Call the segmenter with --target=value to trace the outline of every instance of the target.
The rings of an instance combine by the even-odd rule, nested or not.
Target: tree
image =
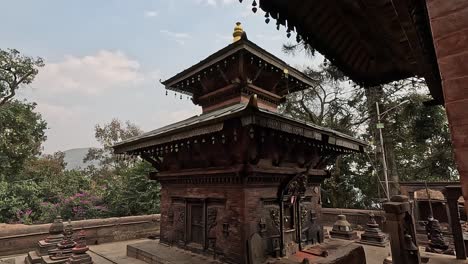
[[[101,148],[91,148],[88,152],[84,160],[84,162],[95,160],[99,161],[99,165],[102,167],[107,168],[111,167],[116,168],[120,166],[126,167],[128,165],[123,161],[118,161],[114,154],[112,155],[113,151],[112,146],[121,141],[135,136],[141,135],[144,132],[134,124],[128,121],[124,123],[119,120],[114,118],[111,122],[102,126],[98,124],[95,127],[95,137],[97,141],[101,144]]]
[[[444,109],[440,107],[425,107],[423,101],[428,101],[427,88],[423,80],[413,79],[402,80],[392,84],[363,88],[356,85],[346,85],[346,78],[332,65],[326,61],[316,69],[307,68],[304,72],[317,81],[317,85],[309,89],[289,95],[286,102],[282,107],[283,112],[291,116],[362,138],[378,146],[380,141],[377,128],[376,101],[380,106],[381,113],[396,106],[406,100],[410,102],[389,112],[382,121],[385,125],[383,132],[389,178],[393,186],[392,194],[398,193],[398,183],[400,179],[405,181],[422,180],[454,180],[457,176],[450,141],[448,126]],[[332,207],[351,207],[366,208],[378,206],[380,196],[384,198],[382,158],[380,147],[372,147],[363,155],[346,156],[338,158],[333,168],[331,178],[326,180],[323,185],[324,205]],[[303,51],[309,56],[314,56],[314,49],[301,41],[297,44],[284,45],[284,51],[288,53]]]
[[[38,68],[43,67],[44,63],[42,58],[33,58],[21,55],[19,51],[15,49],[4,50],[0,49],[0,107],[4,106],[8,102],[16,95],[16,91],[23,86],[31,83],[34,79],[38,72]]]
[[[37,104],[17,101],[11,101],[0,108],[0,179],[12,181],[17,179],[27,160],[32,159],[40,153],[40,149],[42,142],[46,139],[45,132],[47,125],[39,113],[33,112]]]
[[[148,162],[139,161],[133,166],[123,170],[119,176],[119,180],[111,182],[108,189],[109,191],[105,198],[105,203],[109,206],[109,210],[115,215],[121,216],[124,215],[128,215],[151,214],[160,212],[160,205],[159,200],[160,186],[153,181],[148,179],[149,173],[155,170]]]
[[[113,119],[110,123],[102,125],[95,125],[95,134],[97,141],[101,143],[101,148],[95,148],[90,150],[84,161],[95,160],[99,161],[99,167],[92,167],[88,168],[87,172],[93,180],[96,186],[95,193],[102,197],[108,207],[110,215],[118,216],[159,212],[159,184],[146,178],[150,172],[155,170],[151,165],[145,161],[140,159],[120,160],[113,153],[112,146],[121,141],[142,134],[142,131],[135,125],[128,121],[125,123],[117,119]]]

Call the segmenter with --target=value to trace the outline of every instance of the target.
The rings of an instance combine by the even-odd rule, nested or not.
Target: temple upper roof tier
[[[272,111],[276,111],[277,106],[284,100],[284,96],[291,92],[303,90],[316,85],[316,81],[250,41],[244,36],[198,63],[170,78],[162,82],[166,89],[192,96],[192,102],[203,107],[203,112],[207,112],[238,103],[246,103],[251,94],[258,94],[259,107]]]

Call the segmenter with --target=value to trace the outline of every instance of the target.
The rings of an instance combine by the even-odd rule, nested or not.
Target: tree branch
[[[12,84],[7,81],[5,82],[7,82],[10,89],[10,94],[6,96],[0,100],[0,107],[7,103],[8,101],[16,95],[16,91],[20,84],[23,82],[30,76],[34,73],[34,70],[31,70],[26,74],[19,80],[17,80],[17,77],[15,73],[14,78],[14,80]]]

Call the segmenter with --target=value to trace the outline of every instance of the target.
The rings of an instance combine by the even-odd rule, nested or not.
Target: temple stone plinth
[[[360,243],[365,244],[377,246],[385,247],[388,242],[387,235],[382,232],[379,227],[379,226],[375,220],[375,216],[371,213],[369,216],[369,221],[367,224],[365,231],[361,236],[361,238]]]
[[[41,263],[41,256],[47,255],[49,250],[56,248],[58,243],[63,239],[64,225],[61,217],[57,216],[53,223],[51,225],[49,229],[49,234],[46,239],[38,241],[36,250],[29,252],[27,257],[25,259],[25,263],[28,264],[37,263]]]
[[[333,228],[330,232],[330,236],[333,238],[337,238],[341,239],[352,240],[358,239],[358,237],[357,232],[353,230],[350,223],[346,220],[346,216],[344,215],[338,215],[338,220],[334,223]]]

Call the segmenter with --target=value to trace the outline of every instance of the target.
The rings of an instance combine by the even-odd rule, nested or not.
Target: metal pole
[[[427,181],[425,181],[425,187],[429,203],[430,211],[430,218],[434,218],[434,216],[433,211],[431,198],[429,190],[427,185]]]
[[[383,168],[385,180],[387,199],[387,201],[390,201],[390,192],[388,178],[387,166],[385,152],[383,138],[382,132],[382,128],[379,124],[381,123],[380,116],[380,114],[379,105],[377,101],[376,104],[377,116],[378,122],[378,126],[380,137],[381,148],[383,163]]]

